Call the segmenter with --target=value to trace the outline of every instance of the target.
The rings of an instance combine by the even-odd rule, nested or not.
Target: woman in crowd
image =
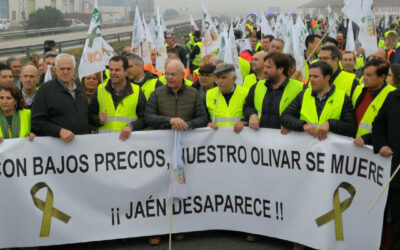
[[[98,86],[101,82],[101,73],[99,72],[94,74],[93,74],[83,77],[82,80],[87,97],[89,103],[94,92],[97,88]]]
[[[22,96],[18,88],[13,85],[8,85],[6,86],[0,86],[0,129],[0,143],[4,139],[17,138],[21,138],[28,137],[31,142],[35,135],[31,131],[31,111],[28,109],[24,109],[24,104]]]

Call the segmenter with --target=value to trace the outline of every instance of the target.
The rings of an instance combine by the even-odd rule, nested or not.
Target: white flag
[[[374,14],[372,10],[372,0],[365,0],[363,1],[362,10],[362,15],[360,29],[358,39],[362,46],[365,50],[366,57],[376,52],[378,48],[377,43],[377,36],[375,23]]]
[[[159,8],[157,8],[157,33],[156,46],[157,50],[156,65],[156,70],[160,72],[165,72],[165,64],[167,57],[167,56],[164,33],[165,29],[163,23],[163,19],[161,15],[160,14]]]
[[[291,54],[293,55],[293,30],[294,28],[292,16],[291,14],[289,17],[289,20],[287,24],[288,25],[287,30],[286,36],[285,38],[284,53]]]
[[[203,56],[208,55],[206,54],[213,53],[216,48],[217,50],[220,43],[220,38],[217,30],[206,9],[204,5],[202,4],[203,11],[202,28],[203,31],[202,46],[201,52]]]
[[[354,51],[356,47],[355,46],[354,31],[353,33],[352,21],[353,20],[349,19],[348,29],[347,31],[346,42],[346,46],[345,50],[348,51]]]
[[[145,38],[145,34],[141,17],[138,7],[137,5],[136,8],[134,20],[132,35],[131,46],[132,53],[133,53],[140,56],[142,55],[142,50],[141,45]]]
[[[335,38],[336,38],[337,34],[336,20],[335,17],[334,12],[332,11],[330,6],[328,5],[327,9],[328,11],[328,18],[329,32],[329,36]]]
[[[286,40],[288,25],[288,21],[285,15],[281,13],[280,14],[279,16],[278,16],[276,24],[274,33],[276,38],[279,38],[285,41]]]
[[[197,25],[194,20],[192,15],[190,15],[190,23],[194,30],[199,30],[199,29]]]
[[[261,29],[262,35],[266,36],[267,35],[272,35],[274,34],[270,26],[268,21],[265,16],[263,10],[261,13]]]
[[[109,63],[110,58],[114,55],[114,51],[112,47],[103,39],[101,35],[100,24],[100,18],[97,0],[96,0],[89,28],[87,37],[79,65],[78,72],[80,78],[99,72],[101,72],[106,69],[106,67]]]
[[[240,48],[240,53],[246,50],[252,51],[251,44],[249,38],[244,38],[246,39],[239,39],[235,41],[239,44]]]
[[[342,8],[342,12],[349,18],[351,18],[359,27],[361,24],[362,12],[360,11],[362,6],[362,4],[361,0],[349,0],[346,5]]]
[[[229,45],[227,45],[227,49],[230,48],[230,54],[228,50],[227,51],[226,49],[225,57],[225,63],[229,63],[234,65],[235,66],[236,80],[236,84],[241,85],[243,84],[243,78],[241,72],[241,68],[240,68],[238,52],[236,46],[236,44],[232,23],[230,29],[229,34]]]
[[[45,74],[44,81],[45,82],[52,80],[51,70],[51,66],[49,65],[47,65],[47,69]]]
[[[155,44],[152,38],[152,36],[148,27],[145,20],[144,15],[143,16],[143,21],[145,37],[141,44],[142,52],[141,56],[143,60],[145,65],[149,63],[151,63],[151,49],[154,48],[155,48]]]
[[[224,26],[223,29],[222,35],[221,37],[219,49],[218,53],[218,57],[222,59],[226,58],[225,57],[225,54],[227,50],[227,46],[229,44],[228,39],[228,31],[226,26]],[[228,50],[229,52],[230,50],[230,49]]]
[[[178,200],[182,199],[186,199],[188,195],[186,184],[185,172],[183,164],[182,153],[181,131],[174,131],[174,144],[172,160],[173,160],[172,165],[171,178],[170,185],[173,185],[173,193],[171,194],[172,187],[169,188],[169,198],[173,197],[172,201],[176,199]]]

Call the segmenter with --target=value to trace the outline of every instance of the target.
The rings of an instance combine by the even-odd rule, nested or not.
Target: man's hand
[[[379,154],[384,157],[388,157],[392,155],[393,153],[393,152],[389,146],[384,146],[379,150]]]
[[[249,121],[249,126],[251,129],[258,130],[259,128],[259,123],[258,116],[255,114],[254,114],[250,116]]]
[[[354,144],[359,147],[363,147],[365,143],[363,139],[361,138],[363,137],[357,137],[356,139],[355,137]]]
[[[316,133],[317,131],[316,127],[315,127],[312,125],[305,123],[303,126],[303,130],[314,137],[316,137]]]
[[[30,133],[27,137],[28,137],[29,141],[33,141],[33,140],[35,136],[35,134],[34,133]]]
[[[286,135],[290,133],[292,131],[284,127],[281,127],[281,134]]]
[[[214,130],[218,130],[218,126],[213,123],[208,123],[207,127],[209,127],[213,129]]]
[[[66,143],[68,143],[72,141],[73,140],[75,136],[73,132],[67,129],[62,128],[59,133],[60,138]]]
[[[129,139],[130,135],[132,131],[132,128],[131,127],[127,125],[128,126],[126,126],[121,130],[119,138],[122,141],[127,141],[125,140]]]
[[[99,120],[100,125],[104,125],[107,120],[107,115],[106,111],[104,111],[100,114],[99,118],[100,122]]]
[[[180,131],[185,130],[187,129],[187,125],[185,121],[183,119],[179,118],[171,118],[170,121],[171,128],[172,130],[176,130]]]
[[[329,122],[326,122],[320,126],[319,127],[317,130],[316,135],[317,139],[321,141],[326,139],[327,138],[327,134],[329,131]]]
[[[234,128],[234,132],[238,134],[243,130],[244,126],[244,122],[243,121],[239,121],[235,123]]]

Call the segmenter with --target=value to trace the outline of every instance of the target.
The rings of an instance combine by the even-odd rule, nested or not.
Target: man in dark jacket
[[[165,69],[166,85],[158,88],[152,93],[147,103],[145,113],[145,120],[146,124],[156,129],[165,129],[182,130],[193,129],[206,126],[208,122],[208,118],[204,103],[196,89],[189,87],[184,84],[184,66],[178,59],[168,60]]]
[[[391,172],[393,173],[400,163],[400,129],[399,131],[400,123],[400,90],[398,89],[389,94],[373,123],[372,138],[374,149],[374,153],[378,153],[383,156],[386,157],[392,156]],[[387,205],[391,214],[391,235],[392,243],[389,249],[400,249],[400,175],[398,173],[391,182],[389,190]]]
[[[84,134],[89,133],[88,105],[83,85],[74,82],[73,79],[76,68],[75,59],[73,56],[66,54],[61,54],[56,57],[55,65],[57,78],[47,82],[41,86],[36,94],[32,109],[32,131],[39,136],[46,136],[59,137],[65,142],[71,142],[74,138],[75,134]]]
[[[339,90],[332,84],[330,84],[330,79],[333,73],[332,69],[326,62],[318,62],[310,65],[310,78],[311,88],[308,88],[297,96],[296,98],[282,114],[282,126],[289,130],[300,131],[304,131],[321,140],[326,139],[328,131],[329,132],[352,137],[355,133],[356,127],[356,122],[354,112],[350,98],[343,91]]]

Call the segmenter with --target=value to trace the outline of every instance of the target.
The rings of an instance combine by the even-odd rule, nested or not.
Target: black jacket
[[[65,86],[56,78],[41,85],[35,96],[32,108],[32,131],[39,136],[46,136],[59,137],[59,133],[62,128],[70,130],[75,134],[85,134],[89,133],[88,105],[86,95],[82,84],[76,82],[75,96],[75,100],[67,90]]]
[[[286,86],[289,82],[289,78],[287,78],[277,89],[273,89],[272,83],[268,80],[264,83],[268,90],[263,100],[262,108],[262,112],[260,122],[260,127],[267,128],[272,128],[281,129],[281,120],[279,110],[281,99]],[[256,114],[257,116],[257,111],[255,108],[254,101],[255,91],[257,84],[256,84],[251,87],[244,103],[243,108],[243,112],[245,120],[248,121],[251,115]]]
[[[392,149],[393,153],[392,162],[392,173],[395,169],[400,163],[400,108],[400,89],[397,89],[389,94],[384,103],[373,123],[372,136],[374,149],[374,153],[378,153],[380,149],[384,146],[388,146]],[[400,188],[400,174],[398,174],[391,183],[396,185]]]
[[[349,96],[345,95],[345,99],[343,105],[340,120],[328,120],[330,129],[329,130],[334,133],[346,136],[353,137],[356,132],[356,120],[351,100]],[[304,131],[303,125],[307,122],[300,120],[300,113],[304,96],[305,90],[303,92],[299,93],[293,101],[285,110],[282,114],[281,118],[282,122],[282,126],[290,130],[299,131]],[[319,98],[315,98],[315,102],[318,116],[319,118],[325,106],[327,98],[336,90],[334,85],[323,100],[319,100]],[[314,96],[317,94],[313,93],[311,94]]]

